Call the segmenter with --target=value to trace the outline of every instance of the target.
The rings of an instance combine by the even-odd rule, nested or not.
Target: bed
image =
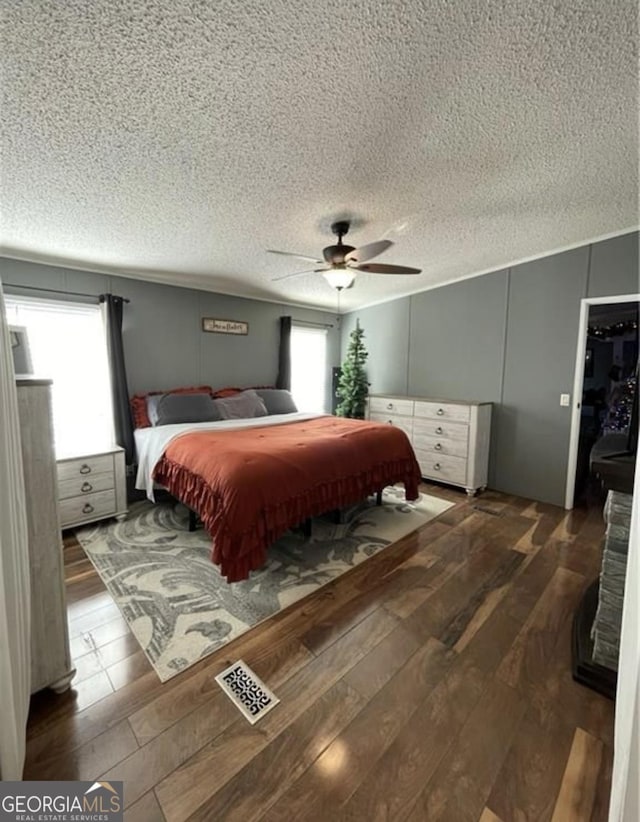
[[[145,490],[152,500],[154,484],[160,485],[198,514],[213,540],[212,559],[229,582],[247,578],[250,572],[265,564],[268,547],[285,532],[308,518],[355,503],[391,484],[404,482],[406,499],[417,499],[420,473],[412,448],[404,432],[393,426],[316,414],[293,413],[264,416],[258,419],[179,424],[135,430],[139,464],[136,486]]]

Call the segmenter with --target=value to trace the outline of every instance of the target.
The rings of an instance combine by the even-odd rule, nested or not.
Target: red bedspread
[[[268,547],[289,528],[312,516],[355,503],[384,486],[404,481],[407,500],[417,499],[420,473],[412,448],[404,432],[390,425],[327,416],[307,421],[238,430],[193,432],[179,436],[170,443],[154,471],[154,478],[199,515],[213,539],[212,558],[229,582],[247,578],[250,571],[264,564]]]

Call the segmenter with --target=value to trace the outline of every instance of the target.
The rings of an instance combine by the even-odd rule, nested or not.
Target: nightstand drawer
[[[434,454],[432,451],[424,451],[416,449],[416,456],[420,466],[421,472],[423,477],[429,477],[444,482],[452,482],[460,484],[464,484],[466,481],[467,460],[462,458],[451,456]]]
[[[59,504],[61,527],[65,528],[82,522],[95,520],[116,513],[115,490],[106,490],[84,496],[61,500]]]
[[[396,416],[391,414],[371,413],[369,417],[369,421],[379,423],[392,425],[401,429],[411,438],[412,434],[412,425],[413,421],[411,417]]]
[[[79,476],[71,479],[59,481],[58,486],[58,498],[62,500],[74,497],[78,497],[101,491],[113,489],[115,484],[113,470],[112,472],[85,476]]]
[[[370,412],[377,414],[386,414],[412,416],[414,412],[414,401],[400,398],[390,397],[376,397],[374,396],[369,398],[369,406]]]
[[[112,453],[104,455],[92,456],[69,460],[59,461],[57,465],[58,481],[60,482],[74,478],[83,477],[87,477],[94,474],[109,473],[113,474],[114,465]]]
[[[415,401],[415,416],[432,419],[462,422],[468,423],[470,418],[470,409],[468,405],[430,402],[420,401]]]

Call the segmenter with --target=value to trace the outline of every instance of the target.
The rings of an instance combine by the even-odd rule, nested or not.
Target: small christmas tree
[[[628,431],[631,419],[634,397],[637,390],[637,376],[633,374],[617,385],[610,398],[609,412],[604,427],[605,432],[616,432],[625,433]]]
[[[365,402],[368,392],[369,385],[364,367],[368,354],[363,343],[364,332],[357,321],[356,326],[350,334],[350,340],[345,361],[343,365],[336,394],[339,401],[336,411],[337,416],[359,419],[363,419],[365,411]]]

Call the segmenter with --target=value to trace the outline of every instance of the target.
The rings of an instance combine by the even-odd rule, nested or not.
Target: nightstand
[[[57,460],[58,493],[61,527],[65,529],[111,517],[124,517],[127,511],[126,496],[125,461],[124,450],[117,445],[107,449],[101,449],[87,453],[66,456]]]

